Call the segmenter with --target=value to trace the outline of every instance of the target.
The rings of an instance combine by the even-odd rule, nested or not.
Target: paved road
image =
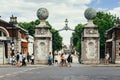
[[[118,67],[95,67],[87,66],[83,66],[76,64],[71,67],[64,67],[52,66],[48,66],[38,67],[40,66],[34,67],[25,67],[17,68],[18,67],[11,68],[13,67],[0,68],[0,80],[120,80],[120,68]]]

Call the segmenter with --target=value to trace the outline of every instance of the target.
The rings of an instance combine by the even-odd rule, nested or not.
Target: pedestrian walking
[[[24,52],[22,55],[23,59],[22,62],[22,66],[26,66],[26,60],[25,62],[26,58],[26,54]]]
[[[20,53],[19,56],[19,58],[17,66],[21,67],[22,65],[22,59],[23,61],[22,53]]]
[[[18,52],[17,51],[16,58],[17,64],[19,60],[19,57],[20,53]]]
[[[34,54],[32,54],[31,57],[31,63],[33,66],[34,62]]]
[[[67,59],[68,65],[68,67],[71,67],[72,59],[72,57],[70,53]]]
[[[54,58],[55,64],[59,65],[58,64],[58,54],[55,54]]]
[[[65,53],[64,56],[65,60],[64,58],[64,66],[67,66],[67,62],[68,54]]]
[[[27,62],[29,63],[30,58],[29,51],[27,54]]]
[[[48,65],[52,65],[52,59],[51,52],[49,52],[48,57]]]
[[[105,56],[105,64],[109,64],[109,53],[106,53]]]
[[[14,55],[12,57],[12,65],[16,65],[16,59]]]
[[[65,58],[63,52],[61,55],[61,60],[60,64],[63,68],[65,62]]]

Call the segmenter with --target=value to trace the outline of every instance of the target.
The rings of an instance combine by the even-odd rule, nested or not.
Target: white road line
[[[12,75],[10,74],[4,74],[7,76]]]
[[[4,76],[0,76],[0,78],[6,77]]]
[[[24,70],[22,71],[14,72],[10,74],[1,75],[0,78],[6,77],[7,76],[14,75],[14,76],[18,74],[23,73],[29,71],[36,69],[39,69],[37,68],[33,68],[31,69]]]

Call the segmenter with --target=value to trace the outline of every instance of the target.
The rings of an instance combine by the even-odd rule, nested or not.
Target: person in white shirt
[[[54,58],[55,62],[55,64],[58,64],[58,54],[55,54]]]
[[[32,54],[31,57],[31,64],[34,64],[34,54]]]
[[[109,53],[106,53],[105,56],[105,64],[109,64]]]

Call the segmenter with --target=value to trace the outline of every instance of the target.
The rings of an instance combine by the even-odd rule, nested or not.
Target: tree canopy
[[[95,19],[93,20],[94,24],[98,26],[100,35],[100,47],[101,53],[100,51],[101,55],[100,53],[101,57],[104,57],[105,45],[105,36],[104,35],[106,30],[107,30],[114,26],[117,18],[109,13],[99,12],[97,12],[97,15]],[[81,44],[81,38],[80,37],[82,36],[80,36],[82,32],[82,28],[84,27],[84,24],[79,24],[75,27],[75,31],[72,35],[73,39],[73,43],[76,50],[77,51],[80,53],[81,53],[81,46],[80,48]]]
[[[52,34],[52,44],[53,42],[52,47],[53,51],[58,50],[60,50],[62,47],[62,38],[57,31],[58,30],[56,30],[53,28],[52,27],[47,20],[46,23],[50,28],[50,30]],[[21,22],[17,24],[24,29],[28,30],[29,34],[29,35],[33,36],[35,32],[35,26],[41,23],[40,22],[37,18],[37,20],[29,22]]]

